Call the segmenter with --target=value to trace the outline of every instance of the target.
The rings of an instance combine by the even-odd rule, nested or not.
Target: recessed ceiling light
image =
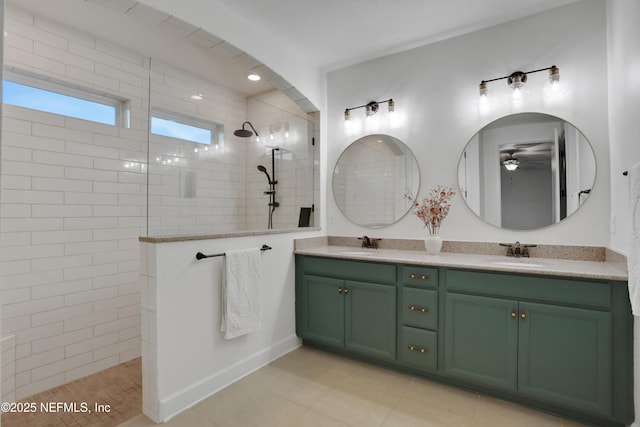
[[[258,74],[254,73],[250,73],[247,77],[249,80],[254,81],[259,81],[261,78]]]
[[[203,95],[199,93],[197,94],[196,94],[191,95],[191,98],[195,100],[201,100],[203,99]]]

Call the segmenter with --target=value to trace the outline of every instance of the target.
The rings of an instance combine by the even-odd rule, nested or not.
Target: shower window
[[[3,88],[2,101],[6,104],[52,113],[114,126],[128,125],[123,101],[105,96],[100,95],[81,89],[22,75],[9,74],[8,78],[3,81]]]
[[[164,136],[207,145],[216,144],[218,140],[218,134],[222,125],[170,112],[154,110],[151,117],[151,133],[161,136]]]

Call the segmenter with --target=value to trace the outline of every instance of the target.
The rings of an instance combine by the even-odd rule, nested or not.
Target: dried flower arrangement
[[[413,203],[411,210],[415,215],[423,221],[425,228],[427,228],[430,234],[438,234],[442,223],[448,214],[451,206],[450,201],[452,197],[455,193],[452,188],[439,185],[431,190],[428,197],[424,197],[420,203],[409,194],[404,196]]]

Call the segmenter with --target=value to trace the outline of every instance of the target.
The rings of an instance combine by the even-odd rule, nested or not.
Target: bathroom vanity
[[[540,259],[517,260],[504,257],[444,253],[429,256],[425,252],[386,249],[365,251],[350,247],[321,246],[296,251],[296,329],[305,344],[419,375],[599,425],[625,425],[633,421],[632,386],[632,319],[629,306],[625,272],[605,262]]]

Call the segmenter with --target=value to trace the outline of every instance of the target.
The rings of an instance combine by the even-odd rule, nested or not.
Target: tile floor
[[[32,413],[2,413],[2,427],[60,427],[64,426],[83,427],[114,427],[141,414],[142,410],[142,382],[141,359],[137,358],[95,374],[29,397],[19,402],[26,403],[35,403],[38,410]],[[39,409],[41,401],[47,404],[59,402],[76,403],[79,412],[65,412],[63,408],[58,412],[46,412]],[[94,403],[110,406],[108,411],[94,412]],[[93,413],[82,412],[80,405],[83,401]]]
[[[503,426],[542,427],[577,427],[581,424],[519,406],[377,367],[343,358],[308,348],[302,347],[264,367],[178,415],[163,425],[169,427],[212,427],[231,426],[235,427],[268,426],[324,427],[343,426],[412,426],[499,427]],[[155,425],[142,414],[119,427],[147,427]]]

